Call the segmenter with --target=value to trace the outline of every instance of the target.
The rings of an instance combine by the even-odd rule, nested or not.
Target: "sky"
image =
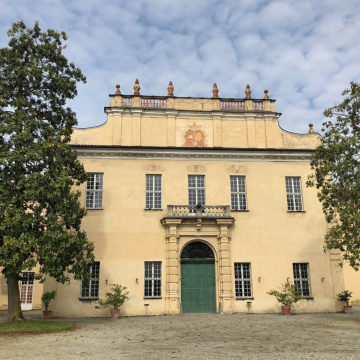
[[[279,120],[281,127],[291,132],[307,133],[309,123],[313,123],[315,131],[320,133],[324,109],[341,102],[343,90],[349,87],[351,81],[360,82],[360,0],[296,0],[276,1],[254,0],[117,0],[110,1],[96,0],[0,0],[0,47],[7,46],[9,40],[6,33],[13,23],[23,19],[29,28],[38,20],[43,31],[49,28],[66,32],[69,37],[65,54],[69,60],[82,70],[87,79],[87,83],[78,85],[78,97],[68,103],[77,114],[79,127],[95,126],[105,122],[104,106],[109,106],[109,94],[115,93],[115,85],[120,84],[122,94],[133,94],[134,79],[139,78],[142,95],[166,95],[169,81],[173,82],[175,96],[212,97],[212,85],[217,82],[220,97],[244,98],[246,85],[251,85],[253,98],[263,98],[264,90],[268,88],[270,99],[276,99],[276,110],[282,114]]]

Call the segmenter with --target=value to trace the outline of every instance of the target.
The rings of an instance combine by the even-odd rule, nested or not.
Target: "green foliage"
[[[123,305],[125,301],[128,297],[129,292],[124,290],[128,288],[121,285],[117,284],[110,284],[111,288],[111,292],[108,292],[105,294],[106,298],[105,300],[99,299],[98,304],[95,308],[99,309],[108,307],[109,308],[117,309],[122,305]]]
[[[85,83],[86,79],[80,70],[63,55],[64,43],[68,39],[65,33],[52,30],[42,32],[37,21],[34,28],[27,28],[23,21],[14,24],[7,34],[11,37],[8,47],[0,48],[0,265],[5,276],[17,276],[23,270],[30,270],[38,265],[39,271],[35,277],[43,282],[45,273],[63,283],[69,279],[69,274],[73,274],[75,279],[89,278],[88,265],[94,261],[93,244],[88,241],[85,232],[81,230],[81,222],[86,213],[79,203],[80,191],[72,191],[73,185],[79,185],[87,180],[83,165],[77,159],[77,154],[69,144],[73,126],[77,125],[76,115],[66,104],[67,100],[72,99],[77,95],[76,83],[81,82]]]
[[[47,291],[49,292],[44,292],[42,296],[41,297],[42,304],[45,308],[45,311],[48,311],[48,308],[50,303],[54,298],[55,300],[56,295],[56,291]]]
[[[344,291],[338,294],[337,293],[337,297],[338,301],[345,302],[346,302],[347,306],[349,306],[348,304],[352,296],[352,292],[348,291],[349,290],[344,290]]]
[[[292,283],[288,281],[287,281],[279,287],[279,291],[275,290],[271,290],[267,293],[270,295],[275,296],[278,301],[279,302],[286,306],[290,306],[290,307],[301,299],[301,295],[297,290],[296,286]]]
[[[360,260],[360,174],[359,170],[360,152],[360,85],[351,81],[350,88],[343,92],[343,102],[324,111],[324,115],[331,119],[323,123],[322,133],[323,132],[322,142],[311,159],[311,167],[314,173],[308,177],[307,186],[318,188],[318,197],[321,203],[326,219],[330,226],[325,237],[324,250],[339,249],[342,254],[342,262],[347,261],[355,270],[359,270]]]

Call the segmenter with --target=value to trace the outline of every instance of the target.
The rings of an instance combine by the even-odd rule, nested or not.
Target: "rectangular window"
[[[100,262],[93,262],[95,263],[89,266],[91,276],[88,284],[86,284],[82,283],[81,292],[81,298],[98,298],[99,296],[99,282],[100,266]]]
[[[161,190],[162,192],[162,179],[161,175],[146,175],[146,209],[161,209],[162,205],[161,197],[162,195]]]
[[[246,187],[245,176],[230,176],[231,196],[231,209],[234,210],[246,210],[247,208],[246,193]]]
[[[235,268],[235,289],[236,297],[237,299],[248,298],[252,298],[251,279],[250,263],[236,263],[234,264]]]
[[[86,209],[100,209],[102,208],[103,196],[103,174],[88,174],[87,176],[86,191]]]
[[[302,211],[303,209],[302,203],[301,184],[300,177],[286,177],[286,187],[287,197],[288,211]]]
[[[147,298],[161,298],[161,262],[145,262],[145,276],[144,293],[144,297]]]
[[[189,175],[188,178],[188,189],[189,205],[205,205],[205,176],[203,175]]]
[[[294,279],[294,283],[298,291],[301,293],[302,297],[310,297],[311,295],[310,289],[309,272],[309,268],[307,263],[294,263],[293,266]]]

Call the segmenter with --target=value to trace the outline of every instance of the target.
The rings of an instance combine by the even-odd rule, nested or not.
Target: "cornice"
[[[245,162],[263,161],[279,162],[277,161],[288,162],[309,162],[314,150],[302,149],[297,150],[293,149],[289,150],[283,149],[236,149],[214,148],[206,149],[180,148],[130,147],[105,147],[72,145],[73,149],[77,151],[78,157],[81,159],[87,158],[108,159],[127,159],[132,160],[137,159],[142,160],[147,159],[168,160],[172,160],[219,161],[240,161]]]
[[[214,118],[235,119],[245,119],[249,118],[258,120],[261,119],[270,119],[277,120],[282,114],[269,111],[234,111],[230,110],[226,111],[218,110],[207,111],[191,110],[166,109],[156,108],[152,109],[142,108],[134,108],[112,107],[105,107],[104,112],[109,116],[119,115],[126,116],[131,116],[134,114],[141,114],[142,117],[149,117],[160,116],[164,117],[173,116],[180,118],[187,117],[195,118],[193,117],[200,117],[210,119]]]

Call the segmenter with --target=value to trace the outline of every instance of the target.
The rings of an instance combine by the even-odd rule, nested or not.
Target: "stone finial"
[[[314,133],[313,125],[311,122],[309,125],[309,133]]]
[[[134,88],[134,95],[140,95],[140,90],[141,88],[139,84],[139,80],[137,79],[136,78],[135,84],[133,88]]]
[[[268,90],[264,90],[264,99],[269,99]]]
[[[219,91],[216,83],[214,83],[212,93],[213,91],[213,98],[218,98],[218,95]]]
[[[120,90],[120,86],[118,83],[116,86],[116,93],[114,94],[120,95],[121,94]]]
[[[249,84],[246,86],[245,94],[246,94],[245,98],[247,99],[251,99],[251,90]]]
[[[172,80],[171,82],[170,80],[169,85],[167,88],[168,92],[168,96],[174,96],[173,90],[174,92],[174,87],[172,83]]]

